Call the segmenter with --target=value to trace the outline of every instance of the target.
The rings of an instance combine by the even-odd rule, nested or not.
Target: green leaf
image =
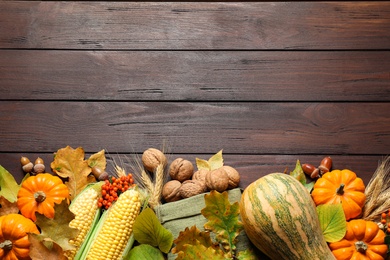
[[[20,187],[11,173],[8,172],[5,168],[0,165],[0,196],[2,196],[7,200],[12,203],[16,202],[17,200],[17,194],[19,190]]]
[[[317,206],[317,212],[319,219],[321,228],[323,232],[324,237],[327,242],[335,242],[339,241],[344,237],[347,230],[347,224],[344,212],[341,203],[339,204],[324,204]]]
[[[205,195],[205,203],[206,207],[201,210],[202,215],[209,221],[204,224],[204,229],[214,232],[216,235],[216,239],[223,247],[226,251],[230,251],[231,256],[234,255],[233,251],[236,250],[236,239],[239,234],[243,228],[243,225],[241,221],[239,221],[239,204],[240,203],[236,202],[231,205],[228,199],[228,194],[225,190],[222,194],[214,190]]]
[[[131,250],[127,258],[125,259],[130,260],[148,259],[159,260],[164,260],[164,256],[162,252],[158,249],[150,245],[146,244],[142,244],[137,246],[136,246],[132,249]]]
[[[152,246],[158,247],[162,252],[167,253],[169,252],[172,246],[173,242],[173,235],[169,230],[162,226],[159,220],[151,208],[145,208],[139,215],[136,219],[133,227],[134,237],[140,244],[148,244]]]
[[[302,167],[299,160],[297,160],[295,168],[291,173],[290,171],[290,175],[295,178],[304,185],[306,184],[306,176],[303,171]]]

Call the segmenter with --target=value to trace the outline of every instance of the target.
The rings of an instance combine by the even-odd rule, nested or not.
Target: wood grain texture
[[[22,151],[49,152],[66,145],[84,147],[88,152],[104,148],[114,152],[124,153],[130,151],[141,152],[142,147],[154,146],[166,141],[172,146],[172,153],[209,153],[223,148],[227,153],[248,154],[368,154],[377,155],[388,153],[390,144],[390,103],[292,103],[282,102],[268,103],[244,102],[240,103],[218,102],[182,102],[37,102],[2,102],[0,109],[0,138],[2,142],[2,151],[13,152]]]
[[[2,50],[0,54],[0,100],[97,100],[160,101],[164,100],[191,101],[314,101],[390,101],[390,51],[340,51],[321,51],[299,52],[293,51],[239,51],[75,51],[38,51]]]
[[[309,163],[318,166],[324,156],[320,155],[247,155],[225,154],[224,152],[223,156],[225,165],[231,166],[235,168],[239,171],[241,178],[239,187],[243,188],[247,187],[253,181],[267,174],[275,172],[286,172],[288,173],[294,169],[297,159],[302,163]],[[354,171],[367,184],[380,163],[384,158],[384,156],[366,155],[362,156],[358,155],[354,156],[344,155],[332,155],[333,165],[333,169],[349,169]],[[14,175],[16,180],[20,182],[24,175],[19,161],[21,156],[26,156],[32,161],[39,157],[44,160],[47,172],[51,172],[50,164],[53,160],[53,154],[56,150],[51,153],[10,153],[0,154],[1,160],[1,165]],[[114,175],[114,164],[119,165],[127,171],[137,175],[137,169],[132,161],[141,155],[132,153],[124,154],[110,154],[106,152],[107,162],[107,172]],[[192,162],[196,168],[196,158],[207,159],[213,154],[167,154],[169,165],[175,158],[183,158]],[[92,154],[85,154],[86,159]],[[57,147],[59,149],[64,147]]]
[[[1,1],[0,6],[0,48],[77,49],[173,49],[177,50],[212,49],[361,49],[388,49],[390,40],[390,2],[266,2],[228,3],[168,2],[57,2]]]

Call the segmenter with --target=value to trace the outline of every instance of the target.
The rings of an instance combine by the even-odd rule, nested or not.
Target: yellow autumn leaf
[[[72,200],[85,188],[88,183],[96,181],[94,177],[90,175],[91,171],[91,167],[89,167],[87,160],[84,159],[85,153],[82,147],[74,149],[68,146],[60,149],[56,153],[53,161],[51,164],[52,171],[59,176],[63,178],[67,178],[67,181],[64,183],[68,186]]]

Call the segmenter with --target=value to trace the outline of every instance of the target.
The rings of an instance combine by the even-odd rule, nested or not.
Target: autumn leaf
[[[17,202],[13,202],[13,203],[10,202],[2,196],[0,196],[0,216],[4,216],[5,215],[15,213],[16,215],[19,211],[19,209],[17,206]]]
[[[254,251],[250,249],[246,249],[246,250],[238,252],[237,256],[237,260],[256,260],[258,259],[257,255],[253,252]]]
[[[228,194],[225,190],[222,194],[214,190],[205,195],[205,203],[206,207],[201,210],[202,215],[209,221],[204,224],[204,229],[214,232],[216,235],[216,240],[221,243],[221,244],[225,250],[230,251],[231,256],[234,255],[233,251],[237,249],[235,243],[238,235],[243,229],[243,225],[239,218],[239,204],[240,203],[236,202],[231,205],[228,199]]]
[[[8,172],[5,168],[0,165],[0,196],[2,196],[7,200],[12,203],[17,201],[17,194],[18,192],[20,187],[11,173]]]
[[[341,240],[344,236],[347,230],[347,223],[343,209],[341,203],[337,204],[326,204],[318,205],[316,208],[324,238],[328,242],[336,242]]]
[[[214,249],[213,247],[206,247],[198,241],[197,240],[195,244],[188,244],[184,245],[184,250],[179,252],[177,257],[176,260],[211,260],[209,259],[216,260],[224,260],[226,259],[222,251]]]
[[[148,244],[141,244],[137,246],[136,246],[131,250],[129,254],[125,259],[130,260],[149,259],[158,260],[163,260],[165,259],[163,254],[159,249],[152,246]]]
[[[31,244],[30,248],[30,252],[29,254],[32,260],[64,260],[68,259],[64,256],[64,254],[63,250],[58,244],[51,242],[51,247],[47,247],[45,244],[45,238],[44,238],[38,234],[30,233],[28,233],[28,237],[29,241]]]
[[[180,252],[181,251],[185,251],[186,249],[185,245],[189,244],[190,245],[195,245],[197,242],[207,248],[210,247],[214,248],[215,250],[219,250],[219,246],[216,242],[215,244],[210,237],[210,233],[209,232],[201,231],[195,226],[189,227],[191,228],[186,227],[185,230],[180,232],[178,237],[174,240],[175,246],[171,251],[172,253],[176,254]]]
[[[101,170],[105,170],[106,168],[106,164],[107,164],[105,155],[105,151],[104,149],[96,153],[91,155],[88,159],[87,161],[88,165],[90,168],[97,167],[101,169]]]
[[[64,251],[70,250],[74,248],[70,243],[69,245],[69,240],[74,238],[78,235],[79,231],[78,229],[69,227],[70,221],[74,219],[75,215],[69,210],[68,203],[64,200],[59,204],[55,204],[54,208],[55,212],[55,215],[53,219],[48,218],[43,215],[38,213],[36,214],[37,218],[36,224],[42,230],[40,235],[44,238],[50,238],[54,242],[58,244]]]
[[[96,180],[91,174],[91,168],[88,164],[88,161],[84,159],[85,155],[83,148],[79,147],[74,149],[69,146],[59,149],[56,153],[53,161],[51,164],[52,171],[63,178],[69,178],[65,183],[68,187],[72,200],[85,188],[88,183],[96,181]]]
[[[198,170],[202,169],[213,170],[217,169],[223,166],[223,162],[222,151],[221,149],[220,151],[212,156],[207,160],[196,158],[196,163]]]

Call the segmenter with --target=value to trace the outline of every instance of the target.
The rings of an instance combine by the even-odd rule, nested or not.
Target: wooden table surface
[[[241,187],[268,173],[293,169],[298,158],[302,163],[319,164],[324,155],[333,157],[333,169],[352,169],[367,183],[381,160],[390,153],[390,2],[361,1],[357,2],[163,2],[59,1],[0,1],[0,164],[21,180],[23,174],[19,161],[22,155],[34,160],[39,156],[45,160],[48,170],[54,152],[68,145],[74,148],[83,147],[88,155],[106,148],[109,160],[124,161],[131,155],[140,154],[149,147],[165,148],[171,160],[181,156],[195,163],[195,158],[207,158],[223,148],[224,163],[238,169],[242,176]]]

